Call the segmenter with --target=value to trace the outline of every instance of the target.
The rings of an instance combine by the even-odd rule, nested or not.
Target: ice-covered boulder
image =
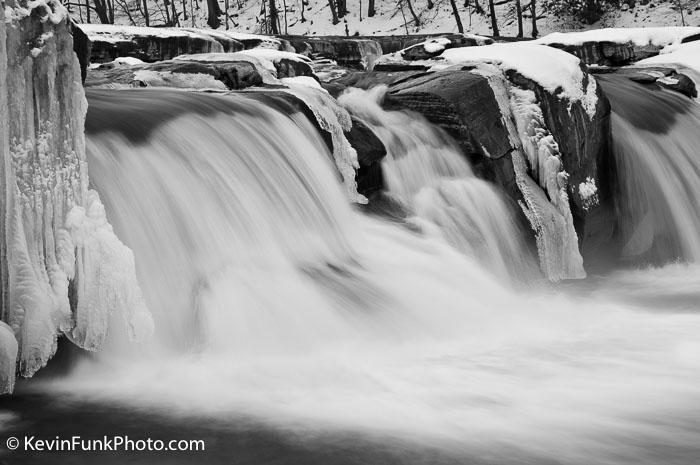
[[[3,390],[10,390],[15,371],[29,377],[46,364],[55,352],[59,335],[65,335],[78,345],[90,350],[98,350],[109,336],[145,337],[153,328],[136,280],[133,255],[112,232],[97,194],[89,190],[83,130],[86,107],[79,64],[75,55],[65,8],[56,0],[7,0],[0,12],[0,114],[1,196],[0,201],[0,281],[2,288],[0,340]],[[7,364],[14,353],[16,357],[10,370]]]

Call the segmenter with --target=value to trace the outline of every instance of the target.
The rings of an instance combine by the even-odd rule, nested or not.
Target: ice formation
[[[0,234],[2,305],[0,336],[0,372],[0,392],[11,392],[16,368],[21,375],[29,377],[46,364],[56,351],[58,334],[68,334],[77,344],[90,349],[98,349],[106,337],[109,317],[124,317],[131,334],[148,333],[150,320],[134,277],[135,269],[130,253],[111,232],[96,194],[89,192],[83,130],[86,107],[78,62],[73,52],[66,11],[57,1],[9,2],[0,13],[0,111],[9,117],[0,120],[0,151],[2,158],[0,177],[3,193],[0,211],[3,219]],[[43,53],[35,53],[20,44],[39,45]],[[87,213],[80,218],[81,209]]]
[[[342,178],[346,193],[350,201],[362,204],[367,203],[367,199],[357,192],[357,184],[355,178],[356,171],[359,167],[357,153],[344,134],[352,128],[352,121],[349,113],[334,100],[327,91],[309,86],[306,82],[300,83],[296,81],[287,81],[288,92],[302,100],[313,113],[320,127],[331,134],[333,147],[333,156],[335,164]]]
[[[517,185],[523,198],[520,204],[534,231],[537,243],[541,271],[552,281],[582,278],[586,276],[581,255],[578,248],[578,237],[574,226],[568,198],[568,175],[564,169],[557,144],[546,126],[543,115],[533,91],[521,89],[510,83],[494,66],[485,65],[475,71],[487,77],[500,108],[504,124],[508,130],[513,150],[511,154]]]

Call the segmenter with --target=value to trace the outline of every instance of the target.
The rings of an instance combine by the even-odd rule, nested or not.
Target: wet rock
[[[292,46],[298,51],[309,50],[313,55],[331,59],[335,61],[340,65],[363,70],[371,70],[375,62],[383,53],[382,49],[378,42],[372,39],[358,38],[330,37],[322,37],[290,36],[289,40]]]

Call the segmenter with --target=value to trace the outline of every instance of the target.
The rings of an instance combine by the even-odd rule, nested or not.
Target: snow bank
[[[586,75],[578,58],[560,50],[547,46],[528,43],[513,43],[511,44],[495,44],[477,47],[452,48],[444,52],[439,56],[446,62],[432,67],[436,69],[440,69],[450,65],[472,62],[482,62],[491,63],[497,66],[503,71],[515,71],[539,84],[546,90],[561,97],[574,101],[580,101],[591,117],[595,114],[597,100],[595,78]]]
[[[231,39],[242,43],[248,48],[254,48],[280,50],[286,49],[286,42],[274,37],[247,33],[237,32],[229,30],[214,30],[210,29],[182,28],[185,30],[199,34],[205,34],[214,38]],[[248,45],[252,42],[255,42],[255,46],[251,47]]]
[[[692,69],[700,74],[700,41],[695,41],[668,47],[660,52],[661,54],[637,62],[637,65],[649,65],[672,64],[680,65]]]
[[[186,89],[195,89],[228,90],[228,88],[223,82],[218,80],[212,75],[201,73],[175,73],[168,71],[159,71],[140,69],[134,73],[133,80],[137,83],[141,83],[147,87],[162,87]]]
[[[629,43],[642,47],[648,45],[652,45],[660,48],[680,44],[683,39],[700,34],[700,27],[645,27],[640,28],[608,28],[566,33],[554,32],[532,42],[547,45],[551,44],[574,45],[581,45],[587,42],[610,42],[622,44]]]

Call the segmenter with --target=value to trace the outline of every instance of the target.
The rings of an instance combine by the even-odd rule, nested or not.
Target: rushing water
[[[355,211],[345,200],[327,148],[312,126],[300,114],[289,117],[244,96],[207,96],[168,91],[91,92],[88,137],[90,176],[121,239],[135,251],[140,282],[159,329],[157,340],[149,347],[112,346],[106,353],[80,361],[67,375],[37,379],[6,406],[5,430],[14,433],[34,431],[41,436],[123,434],[133,436],[205,438],[208,446],[205,456],[145,455],[100,456],[100,463],[116,463],[122,459],[142,463],[296,463],[691,464],[700,456],[700,314],[700,270],[693,264],[675,264],[662,268],[620,272],[582,284],[553,289],[535,280],[527,290],[513,288],[497,268],[484,272],[484,259],[457,245],[455,235],[470,237],[470,221],[458,223],[450,234],[428,234]],[[419,153],[400,159],[399,150],[388,144],[390,187],[420,218],[422,210],[411,194],[443,184],[445,176],[426,173]],[[457,173],[452,178],[478,184],[467,164],[452,160],[448,141],[428,127],[421,127]],[[500,198],[480,184],[481,216],[503,208]],[[405,132],[391,125],[400,115],[385,115],[383,141]],[[497,242],[512,240],[510,227],[487,229]],[[72,456],[73,463],[94,463],[94,455]]]

